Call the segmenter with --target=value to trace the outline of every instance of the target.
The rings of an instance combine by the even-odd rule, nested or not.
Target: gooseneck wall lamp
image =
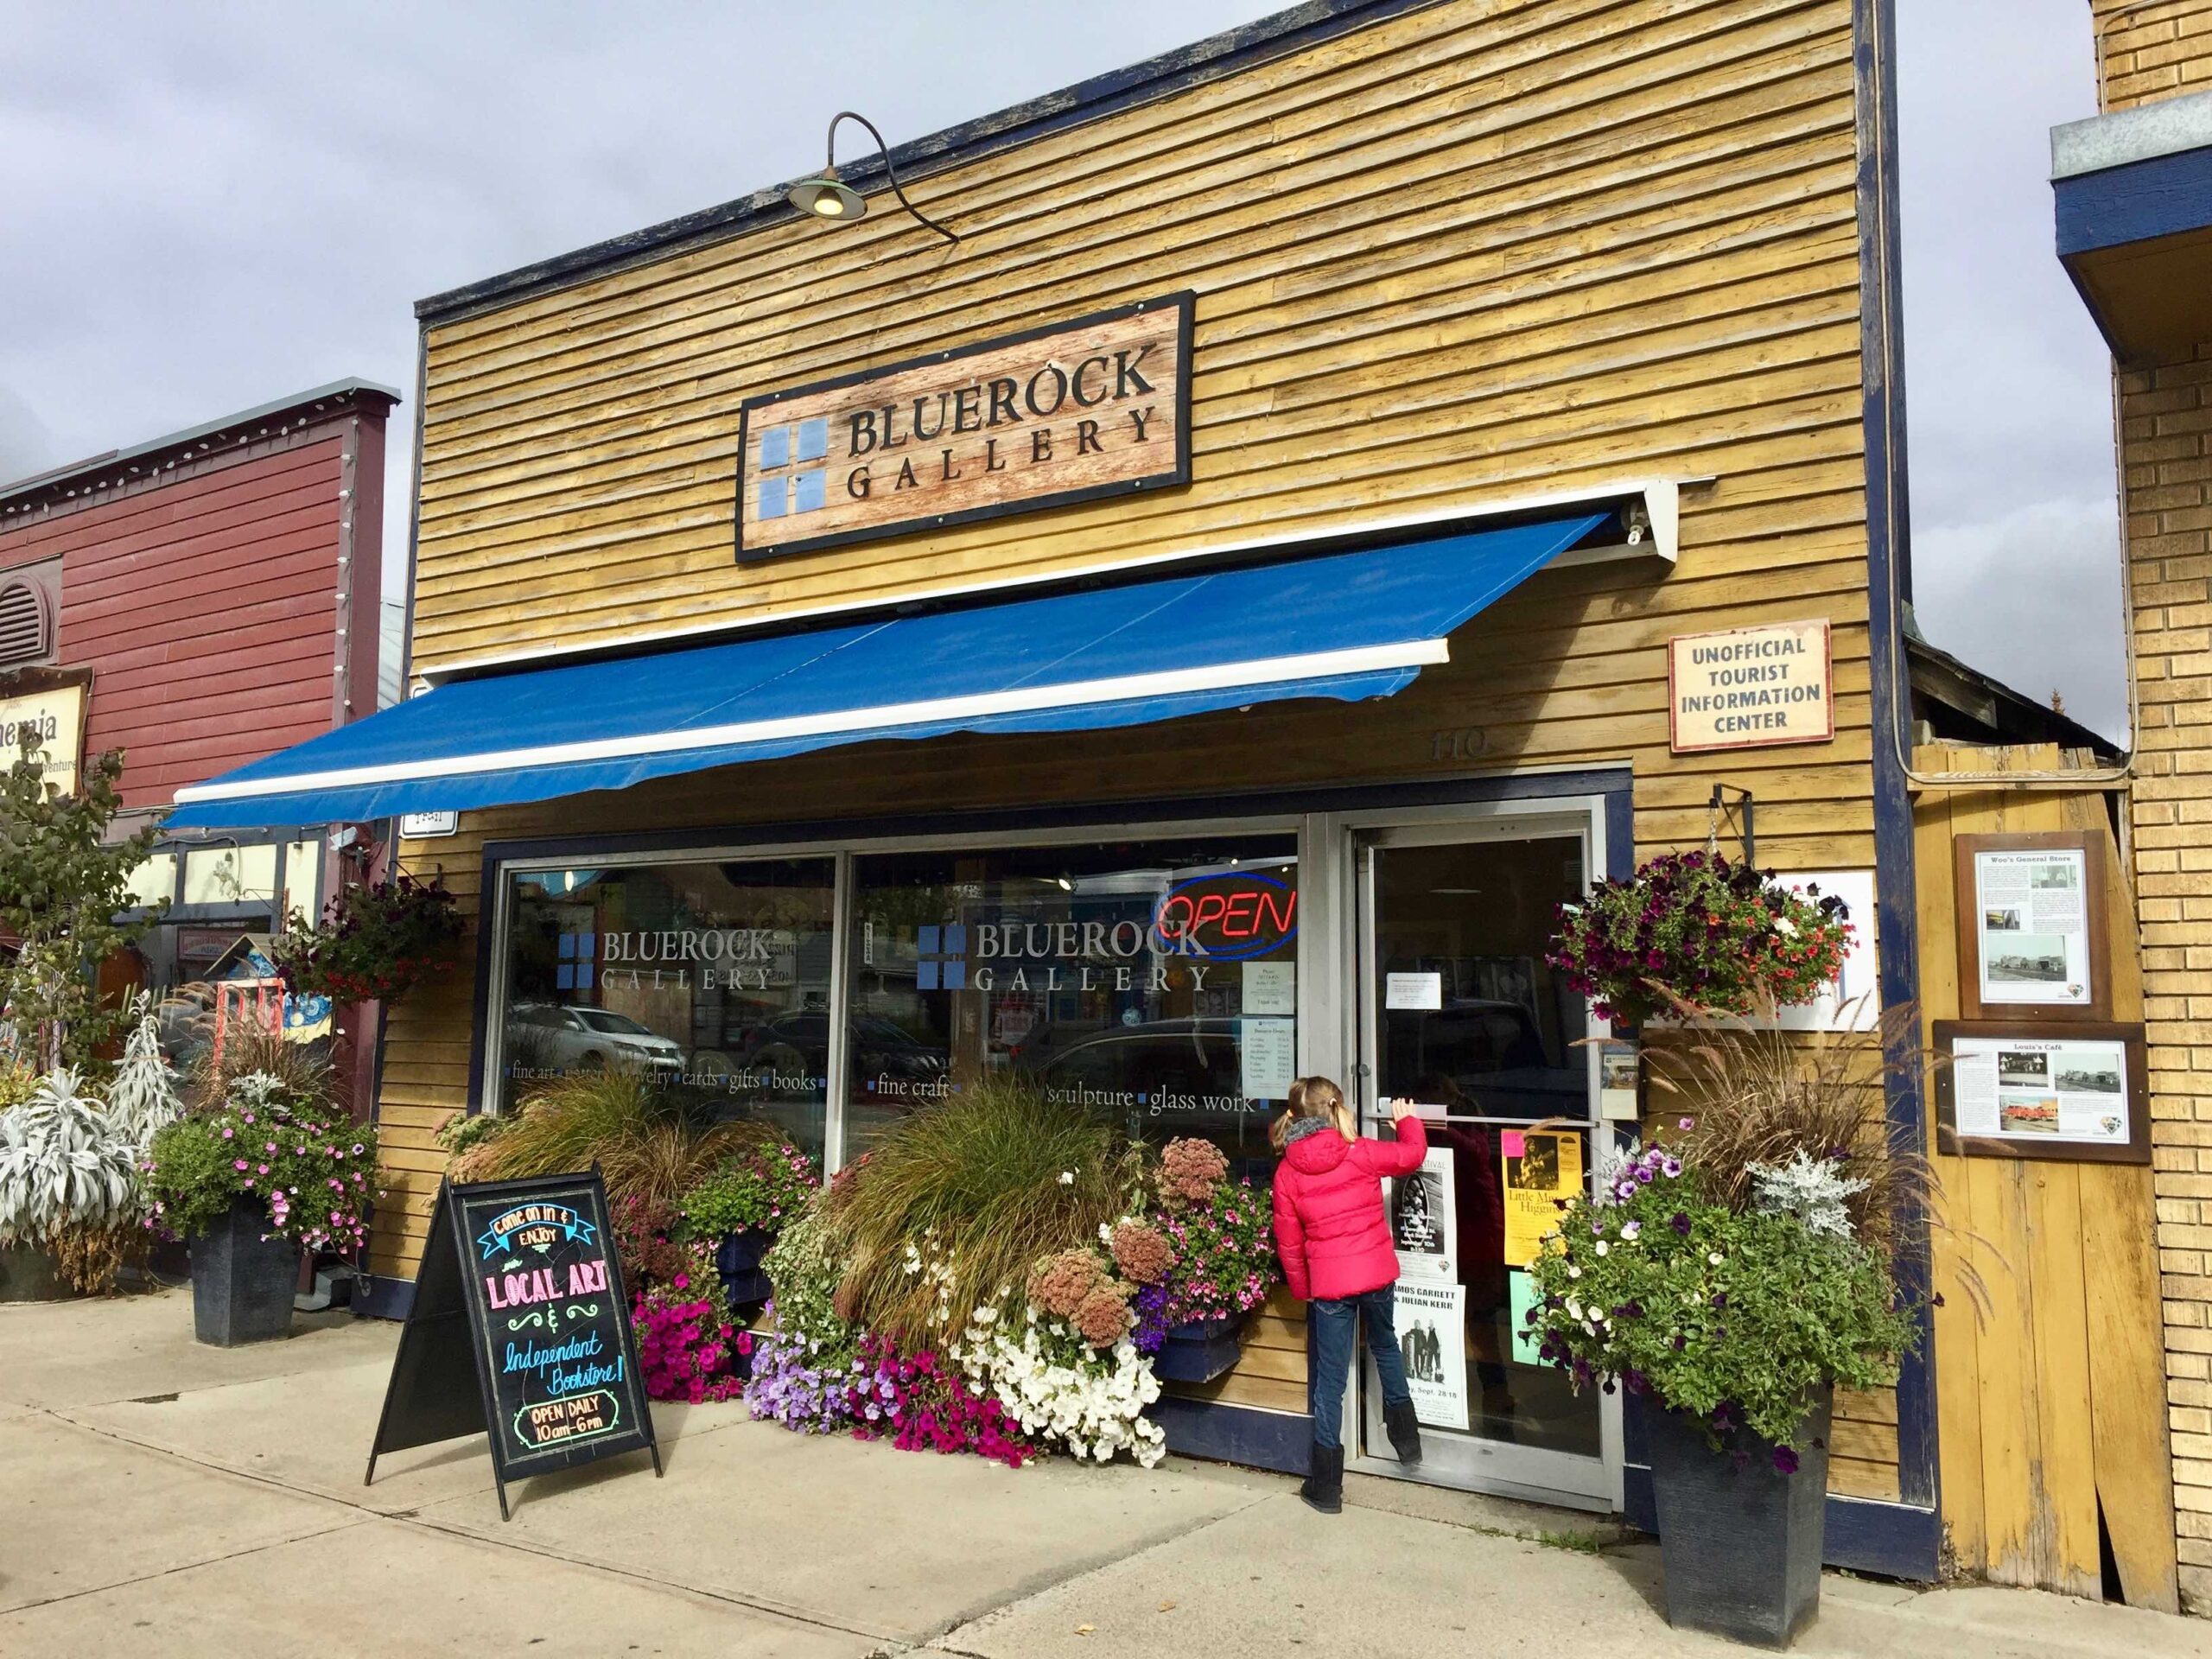
[[[952,244],[960,241],[957,235],[919,212],[906,196],[890,160],[887,144],[874,124],[855,112],[843,110],[833,117],[828,130],[826,164],[822,174],[792,183],[785,193],[792,205],[811,216],[831,222],[846,223],[866,216],[866,200],[842,181],[835,162],[835,138],[839,124],[849,119],[859,123],[874,137],[883,158],[889,183],[900,205],[919,223]]]

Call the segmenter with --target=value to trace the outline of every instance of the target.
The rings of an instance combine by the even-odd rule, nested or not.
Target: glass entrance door
[[[1421,1480],[1602,1508],[1614,1501],[1618,1408],[1598,1394],[1575,1395],[1522,1336],[1535,1240],[1556,1221],[1554,1198],[1585,1190],[1596,1132],[1594,1071],[1586,1007],[1543,962],[1557,904],[1581,897],[1591,851],[1586,829],[1567,822],[1500,826],[1488,836],[1465,825],[1369,830],[1357,836],[1357,1100],[1364,1132],[1390,1137],[1395,1118],[1410,1109],[1422,1118],[1430,1150],[1421,1171],[1392,1185],[1391,1212],[1401,1263],[1395,1325],[1425,1440]],[[1402,1473],[1386,1434],[1373,1362],[1362,1359],[1352,1466],[1386,1476]]]

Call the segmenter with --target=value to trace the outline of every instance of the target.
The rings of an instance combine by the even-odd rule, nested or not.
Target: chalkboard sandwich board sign
[[[603,1184],[594,1172],[494,1183],[442,1185],[365,1478],[368,1484],[379,1454],[480,1432],[488,1435],[502,1517],[509,1516],[505,1483],[637,1450],[650,1452],[657,1477],[662,1469],[637,1360],[628,1303],[609,1230]]]

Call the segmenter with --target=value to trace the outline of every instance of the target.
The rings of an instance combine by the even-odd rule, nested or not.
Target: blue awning
[[[518,671],[454,683],[210,781],[179,791],[172,827],[349,823],[412,812],[474,809],[629,786],[649,779],[880,739],[918,739],[956,732],[1073,731],[1121,727],[1290,698],[1363,699],[1391,696],[1448,654],[1445,637],[1605,521],[1598,513],[1261,566],[1195,573],[1092,590],[863,621],[810,631]]]

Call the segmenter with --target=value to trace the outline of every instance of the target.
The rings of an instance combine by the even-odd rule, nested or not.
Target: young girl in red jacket
[[[1338,1086],[1325,1077],[1299,1078],[1288,1090],[1288,1109],[1270,1134],[1281,1156],[1274,1180],[1274,1227],[1279,1253],[1292,1294],[1309,1301],[1313,1357],[1310,1395],[1314,1440],[1309,1474],[1300,1497],[1324,1514],[1340,1511],[1344,1455],[1340,1431],[1342,1401],[1352,1358],[1354,1323],[1360,1324],[1381,1380],[1389,1436],[1402,1464],[1418,1465],[1423,1451],[1395,1327],[1393,1288],[1400,1272],[1380,1181],[1419,1169],[1427,1149],[1422,1123],[1411,1114],[1397,1121],[1395,1143],[1362,1138]]]

